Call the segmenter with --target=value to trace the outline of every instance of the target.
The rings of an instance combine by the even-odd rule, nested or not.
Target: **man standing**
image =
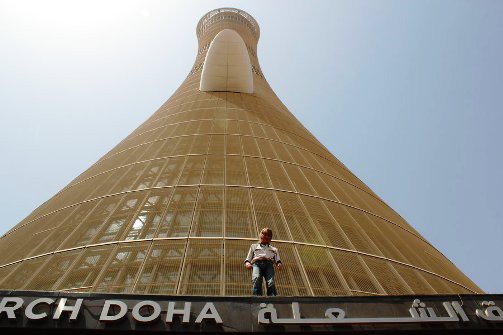
[[[274,277],[275,277],[274,263],[281,271],[282,265],[278,252],[278,249],[270,245],[272,237],[272,230],[269,228],[263,228],[260,233],[259,237],[260,239],[260,243],[252,244],[245,261],[245,266],[248,270],[252,270],[252,281],[253,289],[252,294],[256,296],[262,296],[262,279],[265,277],[267,289],[267,296],[276,296],[277,294]]]

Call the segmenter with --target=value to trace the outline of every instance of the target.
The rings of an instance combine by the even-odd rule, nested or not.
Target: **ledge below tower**
[[[337,297],[232,297],[141,295],[27,291],[0,291],[0,327],[2,333],[37,334],[48,331],[55,334],[159,334],[169,332],[186,334],[208,332],[219,334],[231,332],[248,333],[299,333],[376,334],[466,334],[470,333],[499,334],[503,333],[503,316],[498,306],[503,306],[503,295],[448,295]]]

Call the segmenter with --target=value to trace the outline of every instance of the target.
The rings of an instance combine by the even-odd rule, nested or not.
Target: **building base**
[[[225,333],[229,332],[252,333],[276,332],[283,333],[391,334],[472,334],[476,333],[503,334],[503,295],[452,295],[396,296],[324,297],[226,297],[180,296],[83,293],[27,291],[0,291],[0,329],[1,333],[32,334],[48,333],[55,334],[159,334],[168,332],[175,333]]]

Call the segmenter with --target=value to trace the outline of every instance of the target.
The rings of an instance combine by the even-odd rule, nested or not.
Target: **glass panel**
[[[192,185],[199,184],[201,180],[201,175],[203,170],[204,162],[204,156],[188,156],[186,161],[182,172],[177,185]]]
[[[224,187],[209,187],[203,186],[200,190],[197,203],[193,226],[190,234],[191,236],[214,237],[223,235],[223,223],[224,215],[223,217],[224,210],[223,205],[224,191]]]
[[[245,155],[256,156],[261,156],[254,138],[246,136],[242,138],[243,148],[244,153]]]
[[[251,279],[251,271],[245,269],[244,265],[244,261],[250,247],[250,241],[235,240],[237,241],[227,240],[225,243],[225,295],[232,296],[244,296],[251,295],[252,290]]]
[[[305,282],[299,262],[295,255],[294,246],[286,243],[274,243],[274,246],[278,248],[278,252],[284,265],[283,269],[280,271],[276,271],[276,285],[279,296],[305,296],[310,295],[307,282]]]
[[[237,154],[241,155],[242,154],[241,145],[241,136],[233,135],[228,135],[226,139],[226,154]]]
[[[322,200],[314,198],[302,196],[301,199],[305,206],[312,220],[316,223],[319,234],[326,245],[348,249],[351,248],[347,238],[339,225],[332,217],[324,205]]]
[[[278,240],[292,240],[289,236],[288,231],[279,211],[274,194],[274,191],[256,189],[252,189],[251,191],[256,219],[259,231],[260,230],[265,227],[270,227],[273,231],[273,239]]]
[[[184,136],[180,137],[178,142],[171,154],[172,156],[181,155],[186,155],[189,151],[195,138],[195,136]]]
[[[60,248],[63,249],[90,244],[97,234],[99,230],[113,212],[123,197],[110,197],[99,200],[97,206],[84,220],[82,216],[81,219],[71,220],[72,223],[68,223],[68,226],[73,228],[72,232],[66,240],[65,240]]]
[[[189,231],[198,189],[197,187],[177,187],[169,204],[163,221],[159,229],[158,236],[156,237],[187,237]]]
[[[249,181],[252,186],[264,187],[268,188],[272,187],[268,177],[267,172],[263,164],[262,159],[256,158],[246,157],[245,159],[246,165]]]
[[[207,158],[206,165],[203,177],[203,184],[217,184],[224,185],[225,156],[208,156]]]
[[[384,289],[388,295],[404,295],[413,293],[407,286],[403,280],[400,276],[391,265],[390,263],[384,260],[370,257],[363,257],[365,262],[380,284]]]
[[[186,153],[190,154],[206,154],[208,149],[209,143],[209,141],[211,137],[210,135],[197,135],[199,136],[195,136],[194,135],[195,139],[191,148],[189,152]]]
[[[105,173],[108,177],[103,183],[99,184],[94,184],[95,189],[89,192],[89,194],[82,199],[87,200],[112,193],[111,190],[113,186],[119,182],[123,175],[127,173],[131,166],[125,166]]]
[[[178,177],[183,169],[184,164],[185,160],[185,157],[175,157],[173,158],[169,158],[166,164],[160,174],[157,180],[155,185],[156,187],[171,186],[175,185],[178,179]]]
[[[223,247],[222,240],[196,240],[190,239],[187,252],[181,285],[180,295],[219,295],[221,291],[222,279],[222,252]]]
[[[310,169],[300,167],[300,169],[303,173],[306,178],[307,178],[314,189],[319,196],[329,199],[338,200],[335,196],[320,177],[319,176],[320,173]]]
[[[271,180],[273,184],[274,188],[283,190],[294,191],[294,189],[289,180],[280,163],[276,161],[264,160],[266,166]]]
[[[172,189],[164,189],[160,190],[156,190],[152,191],[136,216],[130,224],[124,240],[129,240],[153,238],[159,226],[163,212],[169,201],[172,193]]]
[[[124,174],[117,184],[109,191],[112,193],[117,193],[131,190],[136,181],[140,178],[148,164],[148,162],[143,162],[145,163],[140,163],[132,165],[128,171],[124,173]]]
[[[368,237],[359,225],[349,213],[350,208],[336,203],[332,203],[327,201],[325,203],[328,209],[334,218],[338,223],[344,233],[348,238],[353,246],[355,250],[361,251],[369,253],[374,254],[376,253]]]
[[[158,176],[161,170],[166,162],[165,160],[155,160],[150,162],[139,179],[135,183],[131,189],[144,189],[152,187]]]
[[[408,285],[413,290],[413,294],[436,294],[436,292],[428,283],[421,274],[420,272],[412,268],[403,265],[397,264],[392,265],[401,276]]]
[[[165,294],[172,295],[176,294],[176,287],[179,277],[180,267],[185,249],[186,241],[156,241],[153,246],[147,258],[136,287],[133,293],[150,294]]]
[[[75,264],[67,273],[61,281],[59,286],[54,289],[72,289],[82,287],[90,287],[98,275],[102,270],[107,260],[115,248],[115,245],[108,245],[104,246],[95,247],[79,251],[84,254],[79,258]]]
[[[287,162],[293,162],[293,160],[288,151],[285,145],[282,143],[274,141],[270,141],[270,143],[273,148],[275,152],[277,157],[281,160]]]
[[[290,179],[294,184],[297,191],[301,193],[308,194],[317,195],[317,194],[311,186],[309,182],[302,173],[297,166],[289,164],[282,164],[285,169]]]
[[[225,152],[225,147],[224,142],[225,144],[225,139],[224,135],[212,135],[212,136],[208,152],[210,154],[218,154],[223,155]]]
[[[128,194],[114,212],[103,224],[103,225],[97,234],[97,238],[94,242],[94,238],[90,241],[93,243],[101,243],[118,240],[121,240],[127,227],[129,222],[133,220],[135,214],[137,209],[141,204],[146,194],[145,192],[137,192],[139,193]]]
[[[259,148],[261,153],[261,157],[273,159],[277,159],[277,157],[271,145],[269,140],[264,139],[260,138],[255,138],[257,144]]]
[[[243,162],[243,156],[226,156],[226,185],[246,185],[247,183],[246,181],[245,170]]]
[[[371,274],[369,273],[362,260],[357,254],[335,250],[331,250],[332,255],[340,270],[351,290],[367,293],[381,293],[371,278]]]
[[[341,281],[342,274],[336,268],[331,256],[330,252],[326,249],[318,247],[304,246],[298,246],[299,253],[307,276],[314,294],[320,296],[331,296],[350,295],[350,292],[346,290],[344,285]]]
[[[59,279],[67,272],[82,252],[82,249],[54,254],[44,258],[48,261],[43,264],[41,264],[38,272],[34,272],[32,276],[26,278],[27,283],[26,287],[35,289],[36,290],[48,290],[55,289],[54,286]],[[34,273],[36,276],[32,277]]]
[[[321,238],[317,233],[317,229],[313,224],[305,210],[297,195],[282,192],[278,192],[277,196],[285,218],[294,241],[311,243],[316,244],[322,244],[323,242]]]
[[[24,289],[27,283],[36,271],[40,269],[40,268],[48,258],[45,256],[23,261],[16,267],[10,267],[14,270],[1,283],[2,289],[10,289],[17,290]],[[32,287],[28,287],[26,289],[37,289]]]
[[[143,243],[138,243],[123,245],[119,245],[111,261],[98,277],[96,284],[94,286],[94,290],[97,292],[106,292],[129,293],[131,292],[139,269],[145,258],[150,242],[141,242]]]
[[[225,237],[242,237],[255,238],[258,236],[258,232],[253,221],[249,194],[249,190],[244,188],[227,187],[225,197],[226,203],[225,214],[226,212],[225,221]]]

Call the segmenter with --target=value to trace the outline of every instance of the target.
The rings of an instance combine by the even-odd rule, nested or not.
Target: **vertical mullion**
[[[203,169],[201,174],[197,192],[193,209],[191,221],[187,235],[186,242],[183,254],[182,259],[178,273],[179,273],[179,277],[177,282],[175,291],[177,295],[181,295],[180,294],[185,267],[187,254],[188,249],[190,240],[190,235],[192,230],[193,222],[195,217],[195,213],[197,208],[199,197],[201,186],[206,169],[206,165],[209,154],[208,150],[209,150],[212,140],[211,136],[209,142],[208,140],[208,145],[203,165]]]

